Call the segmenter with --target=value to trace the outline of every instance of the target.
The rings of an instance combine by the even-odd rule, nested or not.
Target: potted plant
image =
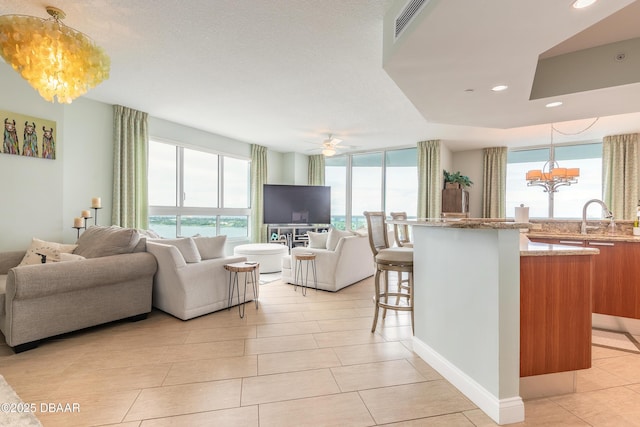
[[[460,171],[454,172],[449,172],[445,170],[443,172],[444,176],[445,188],[459,188],[470,187],[473,183],[468,176],[462,175]]]

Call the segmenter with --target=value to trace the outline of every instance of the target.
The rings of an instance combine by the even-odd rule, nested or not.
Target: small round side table
[[[231,309],[234,293],[234,289],[237,290],[237,299],[240,318],[243,318],[245,312],[244,305],[246,301],[247,285],[250,279],[253,288],[256,310],[258,307],[258,284],[257,271],[260,264],[253,262],[239,262],[237,263],[225,264],[224,267],[229,273],[229,290],[228,309]],[[244,293],[241,300],[238,278],[238,273],[244,273]]]
[[[301,286],[303,296],[306,296],[306,292],[308,285],[309,268],[311,267],[313,276],[314,286],[317,292],[317,284],[316,259],[316,255],[312,253],[295,253],[295,281],[294,290],[297,290],[297,286]],[[303,266],[306,266],[306,271],[303,277]]]

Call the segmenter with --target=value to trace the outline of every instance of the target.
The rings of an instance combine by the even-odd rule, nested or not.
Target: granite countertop
[[[545,256],[578,255],[592,255],[599,254],[599,250],[597,248],[587,247],[580,247],[557,244],[552,244],[533,242],[529,242],[525,241],[521,241],[520,248],[520,256]]]
[[[557,239],[577,241],[600,241],[623,242],[627,242],[640,243],[640,236],[636,236],[627,234],[587,234],[585,235],[577,233],[564,233],[542,232],[533,231],[526,234],[530,238],[542,238]]]
[[[414,226],[423,226],[434,227],[453,228],[476,229],[525,229],[530,228],[531,224],[529,223],[518,223],[511,221],[494,221],[479,219],[462,219],[458,220],[428,219],[418,219],[416,220],[392,221],[386,221],[391,224],[406,224]]]

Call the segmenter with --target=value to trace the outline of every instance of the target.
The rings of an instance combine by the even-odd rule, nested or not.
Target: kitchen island
[[[605,233],[596,234],[564,233],[545,231],[541,232],[535,231],[527,234],[532,241],[548,243],[556,243],[577,247],[596,248],[600,249],[600,255],[595,259],[592,294],[593,302],[593,326],[598,328],[640,334],[640,262],[640,236],[620,233],[613,234]]]
[[[536,275],[521,281],[521,266],[551,258],[574,262],[576,257],[583,257],[588,261],[598,250],[550,245],[520,244],[521,236],[520,230],[530,225],[521,223],[470,220],[451,222],[418,220],[405,222],[412,226],[414,244],[415,322],[414,351],[438,371],[495,421],[501,424],[519,422],[524,419],[524,407],[520,393],[521,359],[521,334],[524,343],[529,339],[527,333],[521,332],[521,310],[533,316],[533,324],[528,319],[522,324],[537,328],[538,314],[553,306],[546,303],[541,306],[537,301],[525,301],[525,310],[521,309],[521,284],[539,284],[540,277]],[[574,270],[568,269],[566,276],[558,266],[556,284],[561,287]],[[547,359],[543,348],[539,354],[533,345],[531,355]],[[552,295],[564,303],[566,294],[561,290]],[[590,274],[589,262],[579,262],[586,275]],[[590,310],[590,300],[581,302],[581,311]],[[547,368],[543,360],[542,367],[528,375],[536,375]],[[531,336],[534,341],[540,339],[540,332],[534,332]],[[523,272],[537,274],[535,269],[525,268]],[[590,349],[591,339],[589,334],[585,343]],[[564,328],[574,327],[568,321]],[[560,363],[560,370],[569,367]],[[544,272],[544,280],[551,276]],[[522,295],[528,295],[527,286]],[[550,318],[558,322],[554,314]]]

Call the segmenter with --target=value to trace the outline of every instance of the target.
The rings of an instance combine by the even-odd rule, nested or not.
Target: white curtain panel
[[[633,220],[636,216],[636,209],[638,202],[638,134],[631,134],[607,136],[603,139],[603,199],[616,219],[625,220]]]
[[[431,140],[429,141],[421,141],[417,143],[418,155],[418,218],[439,218],[441,214],[441,193],[443,182],[443,176],[441,168],[441,145],[440,140]]]
[[[507,151],[507,147],[492,147],[483,150],[483,187],[482,210],[482,217],[487,218],[504,218],[506,214],[506,181]]]
[[[148,188],[147,157],[149,136],[148,132],[147,113],[142,112],[118,105],[114,105],[114,151],[112,209],[112,223],[121,227],[148,229]]]

